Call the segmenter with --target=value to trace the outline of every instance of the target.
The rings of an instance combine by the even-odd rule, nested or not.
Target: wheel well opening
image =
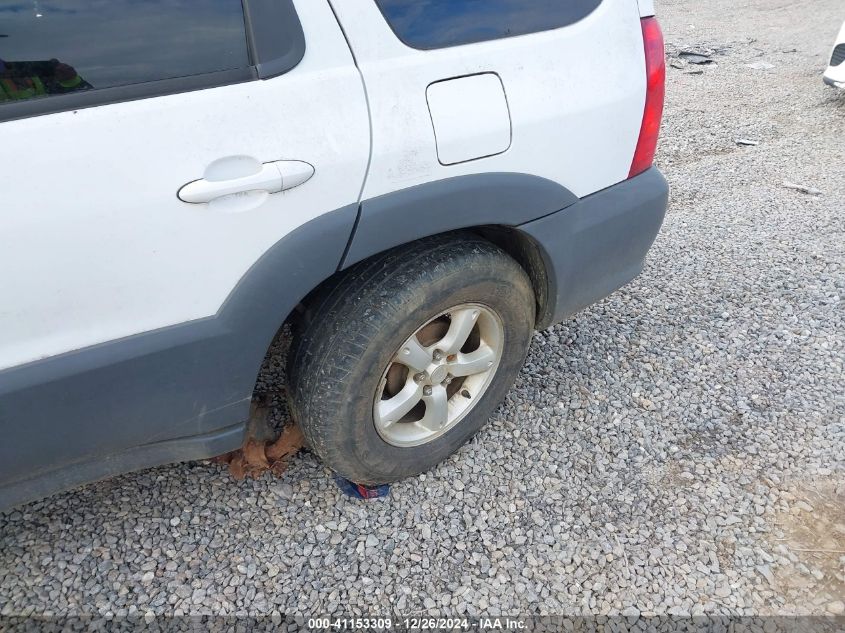
[[[519,263],[529,276],[535,295],[537,312],[536,329],[542,329],[547,327],[550,317],[549,294],[549,281],[546,265],[542,252],[538,246],[530,237],[513,227],[496,225],[472,228],[471,231],[497,245]]]
[[[286,399],[286,380],[287,358],[297,331],[311,316],[309,308],[314,298],[329,286],[337,284],[344,271],[338,271],[313,289],[285,318],[268,349],[258,374],[253,393],[253,400],[265,402],[273,411],[268,421],[271,429],[277,433],[291,421]],[[498,225],[490,225],[463,229],[495,244],[513,258],[528,274],[534,293],[537,311],[536,328],[541,329],[548,325],[549,309],[549,282],[545,263],[541,250],[531,238],[515,228]],[[381,253],[371,256],[379,257]]]

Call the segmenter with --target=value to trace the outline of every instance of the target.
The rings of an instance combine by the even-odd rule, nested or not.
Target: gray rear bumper
[[[644,260],[656,237],[664,219],[668,202],[668,185],[664,177],[655,167],[638,176],[591,195],[556,213],[520,226],[520,230],[531,237],[538,246],[545,262],[549,301],[538,321],[539,328],[545,328],[604,298],[633,279],[642,271]]]

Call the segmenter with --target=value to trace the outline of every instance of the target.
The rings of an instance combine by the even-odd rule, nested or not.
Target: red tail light
[[[649,17],[641,20],[645,54],[647,82],[647,88],[644,112],[640,134],[630,171],[629,178],[633,177],[643,172],[652,166],[658,140],[664,104],[665,90],[665,78],[666,72],[663,36],[657,18]]]

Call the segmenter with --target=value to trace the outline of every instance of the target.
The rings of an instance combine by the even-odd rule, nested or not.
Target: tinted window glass
[[[601,0],[375,0],[397,36],[410,46],[422,49],[439,48],[496,39],[554,29],[574,23],[585,17],[601,4]]]
[[[241,68],[249,66],[243,11],[240,0],[39,0],[17,1],[0,0],[0,101],[15,101],[79,91],[120,86]]]

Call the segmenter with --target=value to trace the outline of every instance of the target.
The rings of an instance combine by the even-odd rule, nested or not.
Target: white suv
[[[281,325],[293,322],[295,340],[289,358],[287,398],[311,448],[337,473],[364,484],[389,482],[423,471],[452,454],[485,423],[517,377],[534,329],[546,328],[614,291],[637,275],[666,213],[668,185],[652,164],[662,112],[664,84],[663,43],[651,0],[434,0],[193,0],[189,3],[75,0],[67,3],[0,2],[0,109],[2,194],[0,201],[0,506],[6,507],[113,474],[170,462],[210,457],[236,449],[244,440],[257,373]]]

